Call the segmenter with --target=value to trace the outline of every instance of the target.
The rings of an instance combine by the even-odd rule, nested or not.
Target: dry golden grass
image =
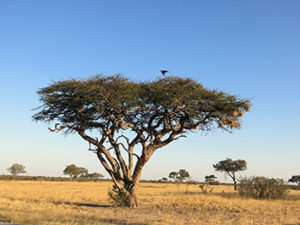
[[[187,188],[185,184],[180,185],[172,184],[166,184],[142,183],[139,190],[139,199],[142,206],[136,209],[120,208],[112,207],[108,200],[107,193],[113,184],[109,182],[57,182],[35,181],[0,181],[0,219],[22,224],[39,224],[44,225],[51,224],[55,225],[68,224],[126,224],[130,225],[147,224],[151,225],[174,224],[193,224],[197,225],[206,224],[257,224],[261,225],[266,224],[294,224],[292,225],[300,224],[300,191],[289,191],[288,199],[271,201],[265,200],[241,199],[231,186],[215,186],[212,194],[202,194],[198,185],[189,185],[188,189],[189,193],[185,193]]]

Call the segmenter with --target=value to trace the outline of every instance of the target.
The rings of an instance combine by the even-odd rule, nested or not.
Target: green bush
[[[126,193],[121,191],[114,185],[113,186],[112,190],[108,192],[109,199],[112,204],[119,207],[125,207],[127,202],[127,200]]]
[[[249,197],[257,199],[278,199],[284,197],[286,193],[287,189],[282,179],[278,179],[262,177],[257,177],[253,176],[255,177],[241,179],[239,184],[238,191],[240,195],[240,196],[248,198]]]

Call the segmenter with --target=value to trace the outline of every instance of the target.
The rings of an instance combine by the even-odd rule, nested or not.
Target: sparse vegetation
[[[286,194],[287,188],[284,184],[283,180],[282,179],[278,179],[262,177],[253,177],[249,178],[245,178],[241,179],[239,185],[238,190],[239,194],[243,197],[249,197],[257,199],[276,199],[283,198]]]
[[[141,183],[140,199],[142,203],[140,207],[134,210],[123,208],[117,208],[113,206],[107,196],[107,192],[114,183],[106,181],[96,182],[81,182],[75,181],[71,182],[21,181],[0,181],[0,219],[19,224],[34,225],[40,224],[47,225],[63,225],[67,224],[78,225],[86,224],[97,225],[186,225],[206,225],[210,224],[221,225],[253,225],[257,224],[264,225],[298,224],[300,220],[300,192],[296,190],[290,190],[286,200],[269,201],[241,198],[233,189],[232,185],[217,185],[211,194],[203,195],[198,184],[190,186],[190,193],[184,193],[186,184],[162,183]]]

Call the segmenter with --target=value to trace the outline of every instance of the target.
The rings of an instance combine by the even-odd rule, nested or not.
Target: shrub
[[[119,190],[116,186],[117,185],[113,185],[113,186],[112,190],[108,192],[110,202],[114,205],[120,207],[125,207],[126,205],[127,200],[126,193]]]
[[[255,177],[241,179],[239,184],[238,191],[240,195],[240,196],[247,197],[251,197],[257,199],[278,199],[284,197],[286,193],[287,189],[282,179],[278,179],[262,177],[257,177],[253,176]]]

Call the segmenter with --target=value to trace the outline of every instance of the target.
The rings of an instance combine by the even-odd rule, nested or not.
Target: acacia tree
[[[234,183],[234,190],[236,190],[237,186],[236,176],[236,172],[246,170],[247,166],[247,164],[245,160],[233,160],[229,158],[228,158],[225,160],[221,161],[216,164],[213,165],[216,171],[225,172],[225,174],[231,177]]]
[[[88,169],[81,167],[79,167],[80,172],[79,177],[83,179],[87,179],[89,176],[89,174]]]
[[[300,187],[300,175],[295,175],[291,177],[288,181],[288,182],[297,183],[298,185],[298,190]]]
[[[126,194],[126,205],[130,207],[138,207],[136,194],[143,167],[148,162],[155,151],[184,136],[187,131],[200,130],[207,133],[215,127],[230,131],[241,126],[239,119],[250,107],[249,100],[245,99],[219,91],[205,89],[202,85],[191,79],[171,76],[159,78],[150,82],[134,82],[120,75],[108,76],[98,75],[84,80],[73,79],[55,82],[46,87],[42,88],[37,92],[43,105],[36,109],[40,111],[33,116],[34,121],[55,122],[54,129],[49,128],[52,132],[64,130],[66,134],[77,133],[92,146],[90,150],[95,152],[104,168],[109,174],[118,190]],[[96,132],[100,135],[94,138]]]
[[[90,179],[95,181],[100,179],[104,177],[102,174],[95,172],[93,173],[89,173],[88,176]]]
[[[213,175],[209,175],[205,176],[205,183],[212,184],[210,185],[214,184],[218,184],[218,181],[216,179],[218,178],[216,176],[212,174]]]
[[[15,176],[22,173],[26,173],[25,168],[25,166],[20,164],[13,164],[11,167],[7,168],[8,172],[12,174],[14,176]]]
[[[180,169],[179,172],[170,172],[169,177],[169,178],[174,179],[174,181],[182,182],[186,179],[190,177],[190,174],[184,169]]]
[[[66,166],[66,167],[63,172],[65,176],[66,175],[69,175],[71,179],[75,179],[84,171],[81,169],[85,169],[86,168],[81,168],[76,166],[75,164],[73,164]]]

